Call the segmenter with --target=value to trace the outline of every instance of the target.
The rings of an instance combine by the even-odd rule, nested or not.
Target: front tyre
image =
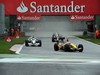
[[[78,45],[79,51],[79,52],[83,52],[83,45],[81,44]]]
[[[58,44],[54,44],[54,50],[57,51],[59,50]]]

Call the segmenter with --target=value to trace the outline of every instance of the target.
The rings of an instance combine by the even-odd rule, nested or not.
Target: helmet
[[[66,39],[67,42],[69,42],[69,39]]]

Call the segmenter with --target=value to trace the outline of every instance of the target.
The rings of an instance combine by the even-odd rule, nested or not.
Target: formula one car
[[[42,44],[41,40],[39,40],[33,37],[31,37],[26,40],[25,41],[25,46],[33,46],[38,47],[36,46],[41,47],[42,45]]]
[[[52,38],[52,42],[57,42],[57,40],[62,40],[62,41],[66,38],[61,35],[62,34],[53,33]]]
[[[75,52],[76,51],[83,52],[83,46],[84,45],[80,44],[78,46],[72,43],[66,42],[65,43],[62,41],[58,41],[58,42],[54,44],[54,49],[55,51],[62,50],[66,52],[68,51],[69,52]]]

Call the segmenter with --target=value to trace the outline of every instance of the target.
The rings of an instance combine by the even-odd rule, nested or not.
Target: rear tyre
[[[80,44],[79,43],[78,48],[80,48],[79,52],[83,52],[83,46],[84,45]]]
[[[69,45],[66,44],[64,47],[64,51],[66,52],[71,50],[70,49]]]
[[[39,42],[40,43],[39,45],[41,48],[42,44],[41,40],[40,39]]]
[[[65,37],[62,37],[61,40],[64,41]]]
[[[54,42],[54,38],[52,38],[52,42]]]
[[[29,46],[28,41],[25,41],[25,46]]]
[[[58,44],[54,44],[54,50],[57,51],[59,50]]]

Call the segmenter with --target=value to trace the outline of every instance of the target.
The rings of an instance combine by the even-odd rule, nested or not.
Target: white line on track
[[[20,52],[22,49],[24,45],[24,43],[16,52],[16,54],[20,54]]]
[[[0,63],[54,63],[58,62],[62,63],[66,64],[64,63],[69,64],[94,64],[92,63],[96,64],[100,64],[100,60],[96,60],[84,59],[32,59],[18,58],[2,58],[4,59],[0,59]]]

